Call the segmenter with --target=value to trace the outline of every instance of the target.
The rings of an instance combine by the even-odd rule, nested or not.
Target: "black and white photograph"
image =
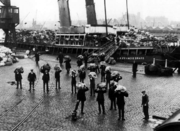
[[[0,131],[180,131],[180,14],[180,0],[0,0]]]

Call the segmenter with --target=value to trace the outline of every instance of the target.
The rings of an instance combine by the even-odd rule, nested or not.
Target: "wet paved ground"
[[[83,116],[79,115],[78,121],[72,122],[70,116],[75,107],[76,101],[76,95],[71,95],[70,77],[67,75],[65,70],[62,71],[61,76],[61,90],[56,90],[54,83],[54,72],[53,67],[57,62],[54,56],[43,55],[41,58],[40,66],[48,61],[52,68],[51,73],[50,90],[50,94],[43,93],[42,84],[42,74],[38,70],[36,66],[34,61],[30,59],[26,59],[20,60],[20,62],[12,66],[4,67],[0,67],[0,130],[5,131],[13,130],[26,131],[96,131],[120,131],[150,131],[154,130],[151,128],[152,122],[146,122],[142,120],[143,116],[141,105],[141,91],[146,90],[149,96],[150,102],[150,115],[155,115],[167,117],[173,112],[180,107],[180,85],[179,76],[175,74],[173,77],[149,77],[141,74],[144,73],[139,73],[136,79],[132,78],[132,74],[130,72],[130,66],[118,64],[117,67],[112,67],[113,69],[117,69],[121,71],[123,78],[120,83],[128,88],[129,96],[126,100],[125,114],[126,122],[118,121],[118,111],[109,111],[110,102],[109,102],[107,94],[105,95],[106,115],[98,115],[98,109],[96,99],[95,97],[91,97],[89,92],[86,93],[87,99],[85,106],[85,113]],[[15,85],[12,86],[6,82],[10,81],[14,81],[14,72],[15,67],[19,67],[19,64],[23,66],[25,71],[23,74],[23,90],[17,89]],[[28,90],[29,89],[29,85],[27,80],[27,76],[31,68],[33,68],[38,76],[38,80],[36,83],[35,91],[30,93]],[[77,62],[73,61],[71,66],[75,69],[77,69],[76,63]],[[87,77],[85,83],[89,84]],[[97,84],[101,79],[96,79]],[[80,80],[77,78],[78,82]]]

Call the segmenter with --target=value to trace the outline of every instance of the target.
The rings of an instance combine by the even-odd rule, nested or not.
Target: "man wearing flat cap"
[[[149,118],[149,111],[148,113],[149,104],[148,106],[149,101],[148,94],[147,96],[146,91],[142,91],[142,96],[143,94],[142,99],[142,105],[141,105],[143,108],[143,112],[145,117],[142,119],[148,120]]]
[[[29,86],[30,86],[29,91],[31,91],[31,85],[33,88],[34,91],[34,83],[36,79],[36,75],[33,71],[33,69],[31,69],[31,71],[28,76]]]

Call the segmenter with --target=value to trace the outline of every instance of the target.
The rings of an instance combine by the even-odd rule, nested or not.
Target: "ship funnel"
[[[71,25],[71,20],[69,6],[69,0],[58,0],[59,12],[59,14],[60,26],[65,27],[70,27]]]
[[[87,20],[87,24],[93,25],[97,25],[97,21],[96,16],[95,7],[94,0],[86,0],[86,6]]]

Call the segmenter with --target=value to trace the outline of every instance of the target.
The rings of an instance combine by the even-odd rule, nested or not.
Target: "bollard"
[[[167,68],[167,58],[165,61],[165,68]]]

